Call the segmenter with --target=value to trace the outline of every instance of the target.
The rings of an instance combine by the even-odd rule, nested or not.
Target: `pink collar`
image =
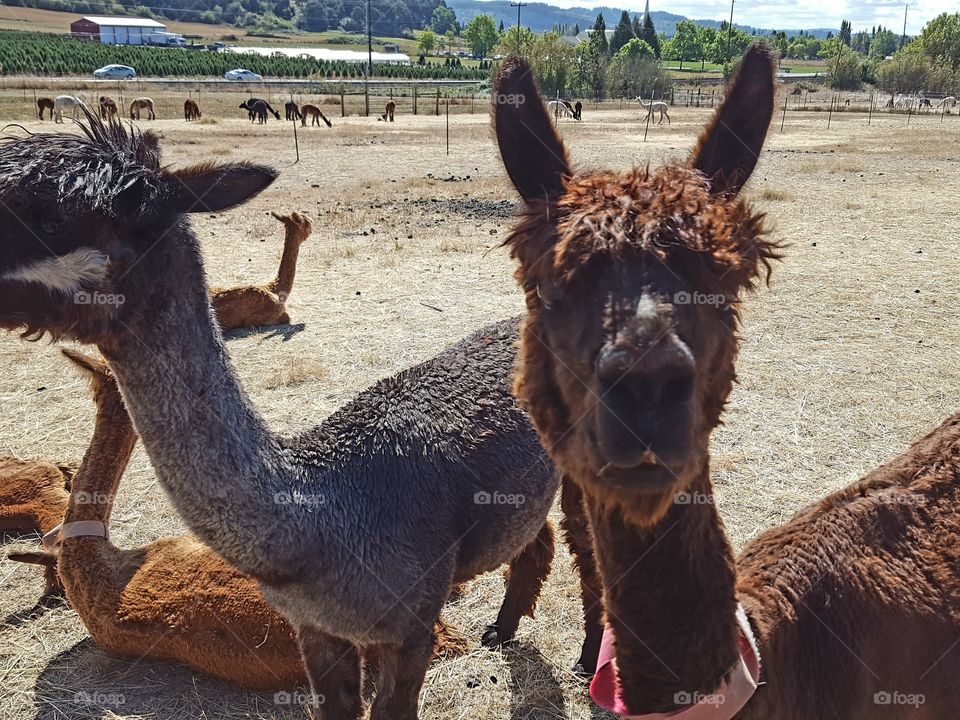
[[[62,540],[74,537],[89,536],[101,537],[109,540],[108,530],[104,522],[93,520],[63,523],[57,526],[44,535],[41,541],[44,548],[51,550],[61,544]]]
[[[755,638],[744,609],[738,604],[736,615],[739,633],[739,659],[729,671],[727,680],[710,695],[677,693],[678,704],[685,699],[690,703],[686,707],[666,713],[632,714],[621,699],[621,690],[617,674],[613,630],[608,624],[605,628],[598,661],[598,668],[590,686],[591,697],[599,706],[628,720],[730,720],[745,706],[758,687],[760,670],[760,657]]]

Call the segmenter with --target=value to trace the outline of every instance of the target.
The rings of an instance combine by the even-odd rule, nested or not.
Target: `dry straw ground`
[[[960,408],[957,319],[960,302],[957,214],[960,191],[960,119],[876,118],[872,127],[855,115],[835,116],[829,132],[823,113],[791,114],[784,135],[774,129],[750,189],[780,238],[792,245],[770,284],[747,301],[738,387],[714,444],[716,482],[723,515],[738,546],[816,497],[846,484],[901,451],[911,440]],[[304,246],[289,311],[296,325],[282,330],[244,334],[230,341],[230,351],[249,392],[274,428],[291,433],[311,426],[373,381],[427,357],[477,327],[521,311],[510,262],[500,248],[515,206],[482,114],[453,117],[451,153],[444,154],[444,118],[399,116],[393,125],[355,117],[301,133],[302,161],[295,166],[289,127],[275,122],[256,128],[233,116],[207,126],[166,119],[151,124],[163,134],[167,161],[178,165],[209,157],[266,161],[284,168],[271,190],[238,211],[195,218],[212,282],[220,285],[267,280],[277,268],[282,234],[268,210],[306,210],[316,218],[314,235]],[[302,717],[270,696],[243,693],[170,664],[111,659],[93,645],[70,607],[32,608],[43,584],[36,570],[0,559],[0,719],[35,718],[245,718]],[[466,657],[434,665],[421,698],[424,720],[604,717],[588,702],[585,689],[568,670],[581,640],[578,591],[566,553],[560,551],[535,620],[522,622],[517,646],[499,653],[476,648]],[[92,405],[83,382],[70,372],[55,347],[0,336],[0,454],[79,460],[92,429]],[[707,112],[677,107],[671,127],[655,127],[644,145],[637,110],[586,114],[586,122],[561,126],[577,165],[623,167],[685,156]],[[127,548],[184,530],[139,449],[122,485],[113,523],[114,542]],[[495,614],[503,587],[498,575],[475,580],[445,614],[475,641]],[[0,99],[4,118],[28,118],[29,106],[18,94]]]

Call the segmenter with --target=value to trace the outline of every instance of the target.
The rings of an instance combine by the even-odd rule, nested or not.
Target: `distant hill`
[[[580,31],[590,29],[599,13],[603,13],[608,29],[612,30],[621,16],[623,8],[604,7],[590,8],[560,8],[544,3],[528,3],[521,11],[521,23],[536,32],[546,32],[559,25],[565,25],[571,28],[578,23]],[[505,2],[492,2],[488,0],[446,0],[446,5],[454,10],[462,26],[478,14],[488,14],[493,16],[497,25],[502,21],[506,27],[516,23],[516,9]],[[672,37],[677,22],[687,19],[683,16],[661,11],[652,11],[651,16],[658,31]],[[763,29],[736,24],[738,28],[752,34],[766,35],[776,28]],[[707,27],[719,28],[721,23],[713,20],[694,20],[697,24]],[[830,29],[804,30],[815,37],[824,38]],[[796,35],[800,29],[786,29],[787,35]],[[631,16],[635,14],[640,15],[642,11],[630,11]]]

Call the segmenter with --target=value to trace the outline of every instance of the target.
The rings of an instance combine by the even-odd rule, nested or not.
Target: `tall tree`
[[[606,56],[610,50],[606,36],[606,27],[602,12],[598,15],[591,33],[591,45],[602,55]]]
[[[654,51],[657,58],[661,56],[661,45],[660,40],[655,28],[652,18],[649,13],[645,13],[641,25],[641,32],[637,34],[638,38],[646,42]]]
[[[943,13],[932,20],[925,26],[919,38],[920,45],[924,54],[934,61],[944,62],[953,69],[960,69],[960,13],[949,14]]]
[[[444,35],[449,31],[454,30],[456,22],[456,17],[454,11],[444,5],[435,7],[432,13],[430,27],[433,31],[439,35]]]
[[[491,51],[497,44],[500,39],[492,15],[481,14],[474,17],[463,30],[463,36],[474,55],[483,58],[488,56]]]
[[[624,10],[618,23],[611,37],[609,44],[609,51],[611,55],[615,55],[619,50],[623,46],[634,37],[633,27],[628,12]]]

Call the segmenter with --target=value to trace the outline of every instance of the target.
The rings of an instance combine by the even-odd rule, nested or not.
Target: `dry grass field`
[[[714,476],[722,513],[737,547],[806,504],[884,462],[960,407],[960,225],[960,119],[884,117],[834,116],[830,131],[823,113],[791,113],[781,135],[778,118],[748,191],[788,248],[769,285],[747,300],[737,386],[723,427],[714,434]],[[429,356],[478,327],[522,310],[511,261],[500,247],[516,208],[483,114],[452,116],[450,154],[445,152],[444,118],[400,114],[393,125],[354,116],[300,132],[301,162],[296,164],[289,125],[250,126],[228,98],[209,111],[219,122],[193,125],[174,118],[143,124],[162,133],[167,162],[178,166],[203,159],[265,161],[283,169],[273,188],[237,211],[195,217],[212,284],[267,281],[277,269],[282,233],[268,211],[302,210],[315,218],[315,232],[304,246],[289,310],[295,325],[280,330],[242,333],[228,344],[246,388],[274,428],[290,434],[312,426],[370,383]],[[43,585],[37,570],[0,559],[0,720],[62,719],[300,718],[300,711],[276,704],[270,694],[248,694],[167,663],[111,659],[93,644],[67,604],[34,607]],[[568,669],[581,644],[579,590],[567,554],[561,547],[535,619],[522,621],[518,644],[499,653],[481,649],[477,641],[501,601],[502,581],[497,574],[478,579],[444,613],[474,643],[468,656],[433,665],[421,697],[424,720],[609,718],[590,704],[585,688]],[[85,383],[71,371],[55,346],[0,335],[0,454],[79,461],[92,432],[93,408]],[[672,126],[653,127],[645,144],[637,110],[586,112],[584,123],[561,126],[577,167],[623,167],[683,158],[708,114],[705,110],[675,108]],[[138,447],[120,490],[112,525],[113,541],[124,548],[185,531]],[[51,131],[53,124],[30,121],[31,103],[15,92],[0,97],[0,119],[22,122],[30,131]],[[179,117],[183,97],[158,97],[161,118]],[[25,546],[22,540],[8,540],[4,549]]]

